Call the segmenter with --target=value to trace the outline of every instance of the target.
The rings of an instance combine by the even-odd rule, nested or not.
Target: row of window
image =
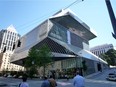
[[[19,67],[19,66],[12,64],[11,64],[9,59],[12,54],[6,54],[8,53],[4,54],[3,64],[3,68],[7,67],[9,69],[13,68],[18,69]]]
[[[92,52],[96,50],[100,50],[109,49],[113,49],[113,46],[105,46],[107,47],[97,48],[93,48],[93,50],[91,50]]]
[[[3,38],[3,44],[2,49],[3,51],[6,50],[12,51],[13,49],[14,41],[15,43],[18,38],[20,36],[16,33],[5,30],[4,35],[5,36],[1,38]],[[6,48],[5,49],[5,47],[6,47]]]
[[[6,33],[14,35],[14,36],[18,34],[17,33],[6,30],[3,30],[3,33]]]
[[[16,40],[18,35],[16,33],[15,35],[8,33],[4,33],[4,40],[9,40],[14,41]],[[6,41],[4,41],[4,42],[5,42]]]
[[[98,56],[101,56],[99,55],[105,53],[105,50],[101,50],[99,51],[93,51],[92,53]]]

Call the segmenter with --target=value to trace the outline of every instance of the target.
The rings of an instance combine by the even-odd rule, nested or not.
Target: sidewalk
[[[85,78],[89,79],[97,76],[103,73],[104,72],[98,72],[85,76]]]
[[[98,72],[85,76],[86,79],[91,79],[101,75],[106,71],[108,70],[105,70],[101,72]],[[44,81],[42,79],[38,78],[34,78],[32,79],[28,78],[28,81]],[[54,79],[57,81],[63,82],[67,82],[67,79]],[[69,79],[69,81],[72,81],[73,77],[72,79]]]
[[[111,70],[110,69],[106,69],[106,70],[101,71],[103,72],[99,71],[98,72],[85,76],[85,78],[90,79],[94,78],[103,74],[107,71]]]

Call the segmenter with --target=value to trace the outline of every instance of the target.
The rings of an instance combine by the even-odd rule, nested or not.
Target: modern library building
[[[83,68],[83,63],[85,63],[87,67],[86,73],[87,75],[93,73],[97,72],[106,68],[107,68],[107,62],[106,62],[89,51],[89,41],[95,38],[96,36],[95,32],[92,31],[90,27],[83,22],[77,17],[75,13],[74,13],[69,9],[65,9],[67,10],[61,10],[55,14],[51,17],[46,20],[42,23],[40,24],[32,30],[25,35],[20,38],[17,42],[15,46],[15,50],[13,55],[11,58],[11,62],[16,64],[23,65],[23,62],[25,58],[27,58],[29,50],[33,47],[36,47],[39,51],[39,48],[45,44],[49,47],[51,51],[53,56],[54,62],[49,68],[46,69],[50,70],[55,70],[53,71],[61,70],[59,71],[77,68],[79,69]],[[20,45],[18,48],[17,45],[20,41]],[[102,69],[99,69],[100,68]]]

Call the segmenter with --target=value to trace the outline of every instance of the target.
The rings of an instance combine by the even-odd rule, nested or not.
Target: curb
[[[6,86],[8,85],[4,83],[0,83],[0,86]]]

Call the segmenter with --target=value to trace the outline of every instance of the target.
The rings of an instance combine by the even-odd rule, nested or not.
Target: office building
[[[0,71],[18,71],[24,69],[22,67],[14,64],[10,63],[10,58],[12,55],[14,51],[14,46],[15,42],[19,39],[20,36],[17,32],[13,26],[14,25],[10,25],[7,29],[2,29],[0,32]]]
[[[90,51],[97,56],[101,57],[100,56],[100,55],[107,52],[108,50],[113,49],[114,49],[114,46],[111,44],[102,44],[104,45],[100,45],[90,48]]]

